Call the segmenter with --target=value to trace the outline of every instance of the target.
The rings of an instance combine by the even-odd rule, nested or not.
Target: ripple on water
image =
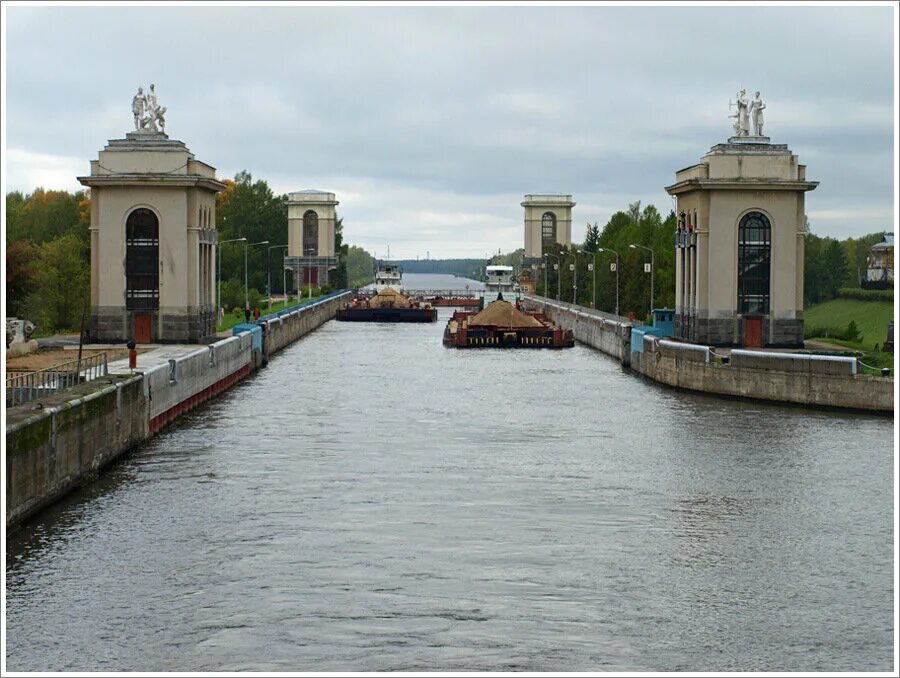
[[[7,665],[11,671],[60,670],[276,670],[639,671],[890,670],[892,659],[892,421],[726,400],[660,389],[583,346],[565,351],[453,351],[441,347],[442,320],[431,326],[328,324],[274,358],[268,368],[192,414],[113,467],[95,483],[45,512],[7,542]]]

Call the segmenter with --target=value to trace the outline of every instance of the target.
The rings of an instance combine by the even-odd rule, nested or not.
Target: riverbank
[[[544,313],[563,328],[572,330],[576,339],[617,359],[625,366],[656,382],[681,389],[725,396],[864,411],[881,414],[892,414],[894,409],[894,378],[860,374],[856,358],[770,351],[731,350],[728,356],[717,355],[714,349],[655,336],[624,318],[565,303],[527,295],[525,300],[529,307]]]
[[[139,357],[139,367],[132,372],[125,360],[109,364],[109,375],[53,396],[48,396],[7,410],[6,445],[6,527],[16,526],[33,514],[93,477],[105,466],[187,412],[224,391],[264,365],[271,356],[333,318],[348,292],[339,292],[264,318],[235,335],[207,345],[162,346]]]

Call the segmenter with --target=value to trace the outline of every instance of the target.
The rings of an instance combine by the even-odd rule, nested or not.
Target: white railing
[[[103,353],[85,357],[80,360],[72,360],[41,370],[30,372],[8,372],[6,380],[6,406],[10,407],[32,401],[43,396],[61,392],[78,384],[108,375],[107,354]]]

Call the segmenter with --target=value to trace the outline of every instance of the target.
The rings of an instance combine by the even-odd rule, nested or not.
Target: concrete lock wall
[[[890,413],[894,409],[893,378],[859,375],[856,358],[766,351],[732,350],[729,363],[717,358],[709,347],[662,338],[641,332],[642,350],[631,346],[631,324],[625,319],[565,303],[529,296],[524,299],[530,308],[541,311],[563,328],[573,330],[577,340],[615,357],[635,371],[657,381],[674,387],[722,395],[812,405]]]
[[[351,296],[351,292],[341,292],[291,312],[283,314],[277,317],[261,321],[265,338],[264,342],[266,359],[336,316],[337,311],[345,299]]]
[[[200,346],[186,355],[135,374],[121,377],[112,375],[40,401],[41,409],[34,403],[7,411],[6,496],[6,526],[15,526],[96,474],[103,467],[183,414],[223,391],[261,366],[264,358],[262,347],[255,348],[250,330],[205,346]],[[333,318],[342,300],[348,293],[342,293],[286,314],[277,322],[272,352],[277,351]]]
[[[562,302],[548,300],[533,296],[523,296],[527,308],[541,312],[565,330],[572,330],[577,340],[618,359],[625,365],[630,364],[630,338],[632,326],[631,321],[615,315]]]
[[[136,375],[118,379],[111,376],[99,390],[97,383],[85,384],[45,402],[44,408],[7,426],[6,439],[6,526],[18,523],[76,487],[123,452],[146,438],[148,420],[147,401],[144,397],[141,376]]]

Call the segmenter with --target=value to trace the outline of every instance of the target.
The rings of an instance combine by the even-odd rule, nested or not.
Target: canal
[[[459,351],[441,347],[447,310],[434,325],[377,325],[331,322],[275,357],[269,367],[184,419],[109,469],[97,481],[37,517],[7,541],[6,620],[8,671],[614,670],[889,671],[893,649],[893,423],[889,419],[711,398],[667,390],[626,372],[615,361],[582,346],[563,351]]]

